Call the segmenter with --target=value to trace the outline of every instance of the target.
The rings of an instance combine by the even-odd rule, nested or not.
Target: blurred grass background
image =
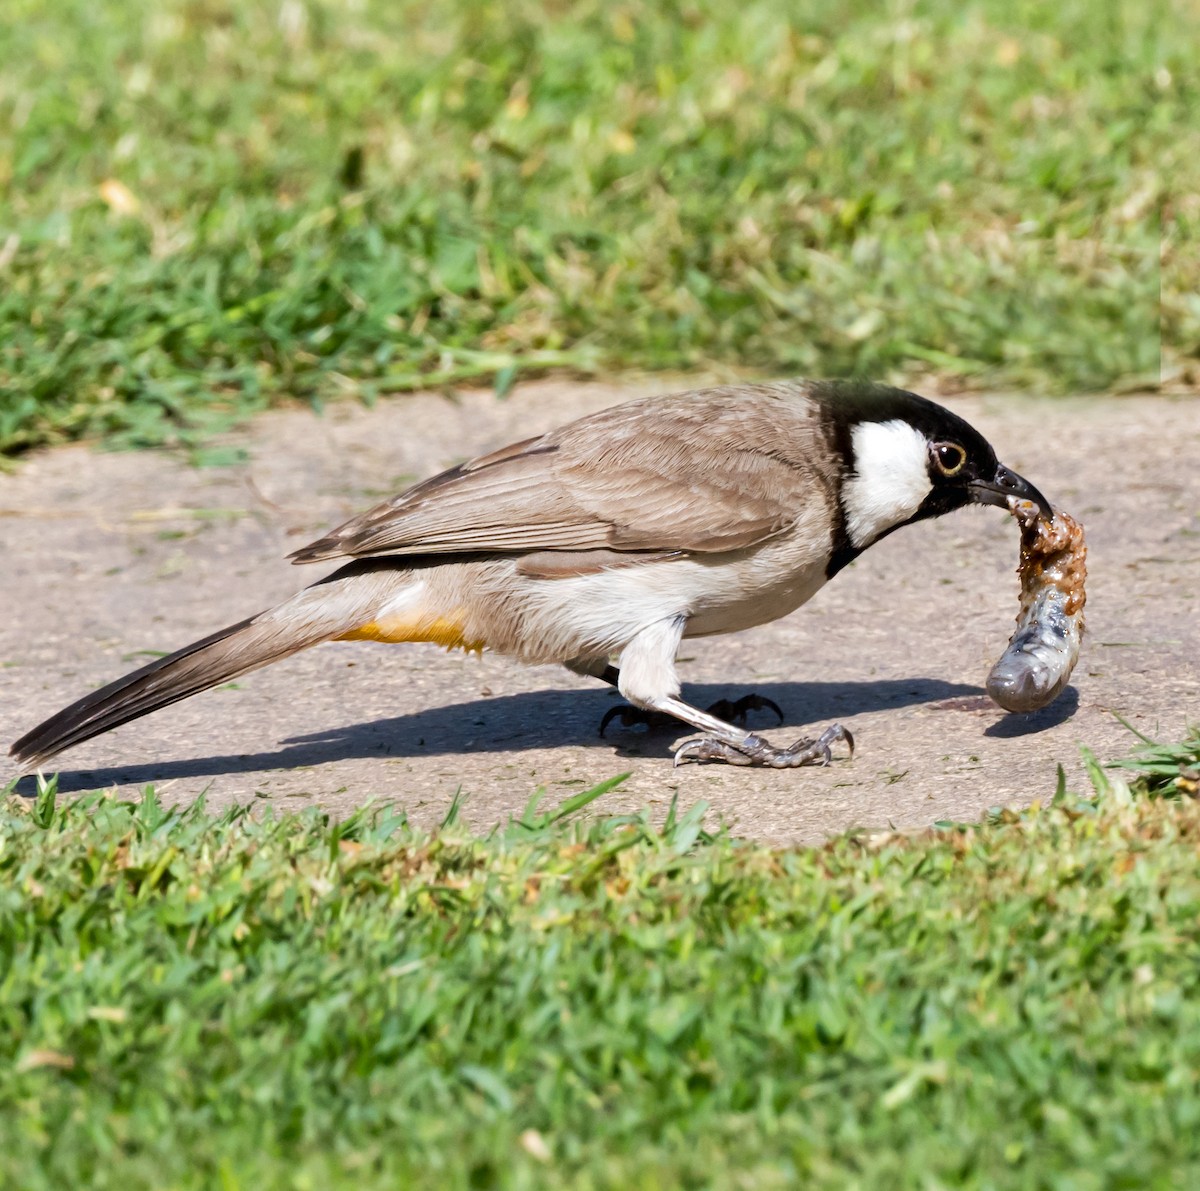
[[[477,377],[505,390],[522,372],[664,368],[891,377],[936,388],[989,385],[1056,391],[1194,384],[1200,374],[1200,34],[1195,0],[972,0],[797,0],[616,0],[160,0],[9,0],[0,36],[0,454],[86,434],[129,445],[192,440],[272,401],[383,393]]]

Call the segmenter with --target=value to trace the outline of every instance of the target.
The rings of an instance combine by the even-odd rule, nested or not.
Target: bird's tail
[[[9,749],[24,773],[36,770],[61,751],[156,710],[281,659],[306,648],[351,632],[369,618],[398,575],[373,572],[352,564],[282,604],[179,649],[95,691],[53,715],[16,741]]]

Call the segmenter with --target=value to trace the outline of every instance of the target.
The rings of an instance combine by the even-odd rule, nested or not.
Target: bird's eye
[[[967,456],[965,451],[959,444],[948,442],[942,442],[934,445],[933,454],[936,465],[941,474],[947,477],[952,477],[958,474],[965,465]]]

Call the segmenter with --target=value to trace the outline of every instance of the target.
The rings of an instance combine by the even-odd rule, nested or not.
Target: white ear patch
[[[928,446],[925,436],[903,420],[862,422],[852,430],[853,472],[843,483],[842,498],[848,535],[853,547],[864,547],[888,529],[912,517],[933,488],[928,471]]]

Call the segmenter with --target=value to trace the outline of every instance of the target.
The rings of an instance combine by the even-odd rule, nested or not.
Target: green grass
[[[1200,66],[1191,0],[934,0],[562,1],[504,0],[9,0],[0,32],[0,455],[84,434],[123,444],[195,441],[233,418],[281,400],[375,395],[476,377],[505,387],[531,370],[731,367],[769,373],[868,374],[1057,391],[1122,386],[1194,379],[1200,352],[1200,131]]]
[[[38,1188],[745,1187],[1193,1188],[1200,1177],[1200,732],[1180,746],[1144,752],[1130,787],[1093,766],[1093,794],[914,836],[844,837],[818,848],[773,849],[702,831],[702,804],[656,828],[646,816],[571,819],[602,787],[548,814],[532,804],[520,819],[480,839],[452,821],[426,834],[384,808],[336,824],[317,814],[164,809],[151,793],[138,805],[96,795],[58,806],[51,790],[32,803],[10,798],[0,813],[0,1186]]]

